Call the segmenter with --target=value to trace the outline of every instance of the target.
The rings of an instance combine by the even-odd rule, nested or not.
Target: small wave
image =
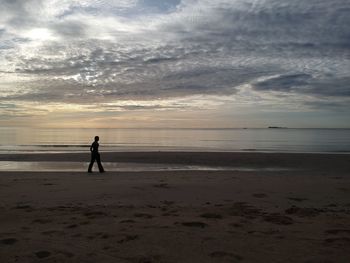
[[[49,148],[53,147],[53,148],[57,147],[61,148],[65,147],[69,148],[80,147],[90,147],[90,145],[76,145],[60,144],[44,144],[46,145],[40,144],[36,144],[38,145],[17,145],[20,147],[41,147],[45,148],[46,146],[46,148],[51,147]]]

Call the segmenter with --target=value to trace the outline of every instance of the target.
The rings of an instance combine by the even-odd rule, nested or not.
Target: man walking
[[[91,161],[88,170],[89,173],[92,173],[92,168],[95,161],[96,160],[97,162],[100,173],[101,173],[105,172],[103,167],[101,163],[99,151],[98,153],[99,142],[98,144],[99,138],[99,136],[95,136],[94,141],[92,144],[90,148],[91,154]]]

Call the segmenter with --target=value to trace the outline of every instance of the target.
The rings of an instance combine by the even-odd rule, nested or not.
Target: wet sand
[[[311,262],[350,262],[350,155],[235,153],[157,153],[102,153],[102,159],[109,162],[150,163],[198,165],[218,165],[228,167],[255,167],[255,171],[222,170],[218,171],[195,170],[179,171],[149,171],[93,173],[75,172],[0,172],[0,262]],[[86,161],[88,154],[39,154],[33,155],[0,155],[0,161]],[[266,171],[267,167],[289,168],[284,170]]]

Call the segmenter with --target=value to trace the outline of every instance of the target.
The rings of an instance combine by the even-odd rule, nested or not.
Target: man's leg
[[[100,158],[100,157],[99,153],[96,157],[96,159],[98,166],[100,172],[104,172],[104,169],[101,163]]]
[[[92,168],[95,161],[95,158],[92,154],[91,159],[91,161],[88,168],[88,172],[91,173],[92,172]]]

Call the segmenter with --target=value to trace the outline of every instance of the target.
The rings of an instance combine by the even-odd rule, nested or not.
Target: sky
[[[350,1],[342,0],[158,0],[0,0],[0,126],[68,128],[229,128],[277,126],[301,128],[350,128]]]

